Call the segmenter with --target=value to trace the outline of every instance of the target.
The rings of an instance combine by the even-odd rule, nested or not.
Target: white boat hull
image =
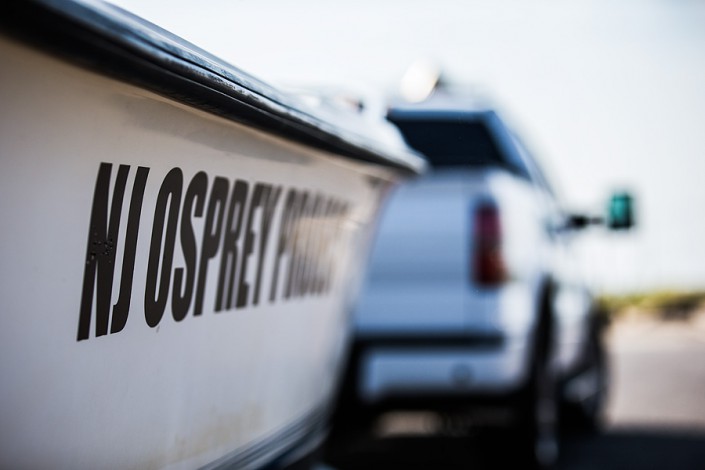
[[[224,464],[239,468],[253,468],[295,456],[285,454],[319,438],[345,349],[349,313],[356,294],[379,204],[397,174],[386,168],[345,159],[223,119],[137,87],[80,68],[0,36],[0,102],[4,103],[0,126],[2,244],[0,298],[0,466],[7,468],[191,468]]]

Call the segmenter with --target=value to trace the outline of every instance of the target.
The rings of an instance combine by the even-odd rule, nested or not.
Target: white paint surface
[[[195,468],[258,442],[324,405],[330,399],[347,329],[347,315],[356,292],[380,196],[392,174],[281,140],[74,67],[3,39],[0,43],[0,100],[4,107],[0,123],[0,174],[2,231],[0,301],[0,467],[14,468]],[[156,198],[165,175],[175,167],[181,168],[186,183],[200,170],[209,174],[209,192],[215,176],[248,181],[280,186],[284,189],[276,209],[265,258],[263,298],[258,305],[214,313],[220,255],[209,262],[203,315],[195,317],[192,306],[186,318],[176,323],[168,309],[155,329],[145,322],[145,284]],[[150,167],[139,230],[130,315],[123,331],[96,337],[92,318],[90,339],[76,340],[96,175],[101,162],[113,163],[112,187],[119,164],[131,165],[115,262],[120,267],[129,199],[136,166]],[[337,262],[333,287],[324,295],[268,302],[273,263],[286,191],[292,187],[330,195],[350,204],[348,217],[314,222],[342,226],[332,249]],[[196,239],[200,247],[204,218],[193,217]],[[185,266],[177,235],[174,267]],[[116,303],[121,277],[116,273],[111,304]],[[256,263],[251,256],[246,275],[252,284]],[[282,449],[275,445],[263,457],[271,458]],[[262,232],[255,227],[259,244]]]

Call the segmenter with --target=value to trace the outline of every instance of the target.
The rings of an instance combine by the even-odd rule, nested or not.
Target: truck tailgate
[[[432,176],[413,181],[399,188],[389,201],[380,226],[372,256],[367,284],[358,306],[356,321],[359,334],[382,334],[386,331],[397,333],[430,333],[457,332],[465,326],[467,320],[464,305],[468,282],[469,222],[473,201],[485,192],[482,174],[471,174],[456,171],[452,172],[436,172]]]

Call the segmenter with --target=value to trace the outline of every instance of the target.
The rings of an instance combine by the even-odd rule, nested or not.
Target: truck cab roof
[[[393,102],[387,112],[387,118],[397,126],[410,146],[425,155],[433,168],[470,168],[493,167],[504,169],[519,176],[529,178],[530,173],[515,140],[510,131],[495,111],[473,97],[436,92],[428,99],[420,103]]]

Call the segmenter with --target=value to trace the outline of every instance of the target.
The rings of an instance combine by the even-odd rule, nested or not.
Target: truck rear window
[[[454,119],[455,120],[391,119],[400,130],[409,145],[426,156],[433,166],[438,167],[465,166],[506,166],[498,150],[496,145],[484,124],[480,122]]]

